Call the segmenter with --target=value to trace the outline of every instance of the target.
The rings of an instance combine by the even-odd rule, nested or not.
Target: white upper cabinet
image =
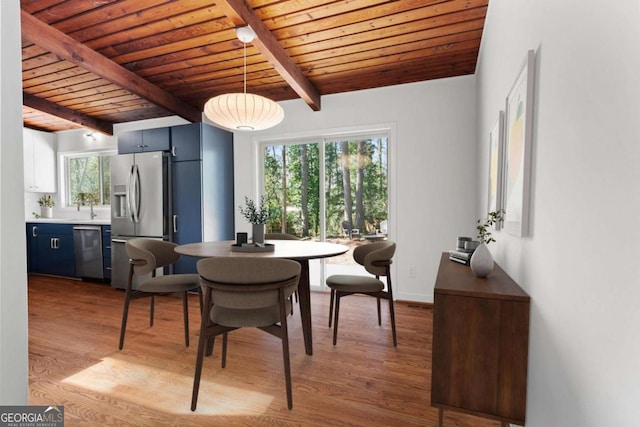
[[[31,130],[32,129],[23,129],[24,157],[24,175],[25,191],[29,192],[48,193],[56,193],[56,187],[55,139],[55,135],[48,133]]]

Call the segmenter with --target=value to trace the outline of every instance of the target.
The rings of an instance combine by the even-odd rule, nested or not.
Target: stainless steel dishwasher
[[[75,258],[76,276],[80,278],[95,279],[104,279],[102,244],[102,231],[100,226],[82,225],[77,225],[73,227],[74,243],[74,252]]]

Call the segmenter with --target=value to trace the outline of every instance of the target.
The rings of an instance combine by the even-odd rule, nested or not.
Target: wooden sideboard
[[[525,426],[530,297],[497,264],[487,278],[477,278],[469,267],[449,260],[449,253],[443,253],[441,259],[434,290],[431,405],[440,409],[439,423],[441,427],[444,408],[500,421],[504,427],[509,423]]]

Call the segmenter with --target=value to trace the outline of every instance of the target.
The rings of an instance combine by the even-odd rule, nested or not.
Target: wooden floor
[[[290,426],[436,426],[438,413],[430,404],[430,386],[432,311],[417,304],[397,303],[398,348],[392,346],[387,312],[383,309],[383,326],[377,327],[374,298],[351,296],[342,301],[338,345],[331,344],[331,331],[327,326],[329,294],[312,292],[314,356],[305,355],[298,310],[290,321],[293,409],[287,410],[280,340],[256,329],[239,330],[230,334],[227,367],[221,370],[218,342],[213,357],[205,360],[197,412],[189,411],[199,324],[197,296],[191,295],[191,347],[185,348],[183,338],[181,300],[174,296],[157,297],[155,326],[148,327],[148,299],[132,302],[124,350],[117,350],[123,297],[123,293],[107,285],[38,276],[29,276],[29,329],[30,405],[65,405],[65,426]],[[444,426],[495,427],[500,423],[445,411]]]

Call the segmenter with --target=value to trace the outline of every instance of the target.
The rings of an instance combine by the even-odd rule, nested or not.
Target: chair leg
[[[392,330],[393,340],[394,347],[397,347],[397,339],[396,335],[395,318],[394,307],[393,302],[392,295],[389,295],[389,303],[390,317]]]
[[[150,308],[150,325],[152,328],[154,321],[154,314],[155,300],[155,296],[152,295],[151,297]]]
[[[224,331],[223,336],[223,344],[221,360],[221,364],[222,368],[226,368],[227,345],[228,339],[228,333]],[[212,343],[213,345],[213,341],[212,339]]]
[[[333,328],[334,326],[333,335],[333,345],[335,346],[337,342],[337,335],[338,325],[339,311],[340,299],[341,297],[340,292],[336,291],[335,294],[335,302],[334,323]]]
[[[183,294],[183,306],[184,322],[185,342],[185,346],[189,348],[189,329],[188,308],[188,293],[185,291]]]
[[[128,313],[130,301],[130,290],[127,290],[125,294],[124,306],[123,311],[121,327],[120,339],[119,344],[119,350],[122,350],[124,342],[125,336],[126,326],[128,317]]]
[[[204,334],[206,333],[206,325],[203,320],[198,347],[196,364],[194,377],[194,381],[192,395],[191,407],[191,411],[195,411],[196,409],[200,382],[203,362],[206,344],[207,339]]]
[[[292,388],[291,381],[290,362],[287,319],[284,302],[284,294],[282,289],[279,289],[280,299],[280,325],[282,345],[286,387],[287,403],[288,409],[292,410]]]
[[[204,308],[201,312],[201,321],[199,341],[198,347],[196,364],[194,376],[194,380],[191,405],[191,411],[195,411],[197,405],[197,401],[202,370],[204,355],[208,340],[206,335],[208,322],[208,314]],[[211,302],[211,298],[210,291],[207,291],[205,298],[205,307],[209,306]]]
[[[380,297],[377,297],[377,305],[378,323],[380,327],[381,325],[381,306]]]
[[[333,308],[334,304],[335,294],[335,290],[333,289],[331,289],[330,300],[330,310],[329,315],[328,326],[331,327],[332,325]]]
[[[207,339],[206,347],[206,351],[205,355],[207,356],[211,356],[213,354],[213,350],[215,337],[212,337]]]
[[[395,324],[395,315],[393,301],[393,292],[391,279],[390,270],[389,266],[387,266],[387,291],[389,302],[390,317],[392,329],[393,341],[394,347],[397,347],[396,327]]]

